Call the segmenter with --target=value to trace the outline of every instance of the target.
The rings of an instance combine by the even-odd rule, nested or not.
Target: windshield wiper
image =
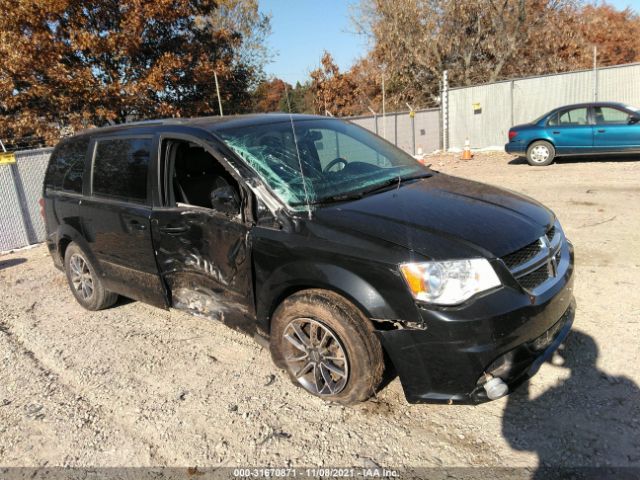
[[[433,173],[422,173],[403,177],[401,176],[391,178],[381,183],[366,189],[360,190],[353,192],[342,194],[338,194],[327,197],[317,201],[312,202],[312,204],[316,205],[360,199],[367,195],[381,191],[397,185],[398,187],[402,184],[409,181],[432,177]]]

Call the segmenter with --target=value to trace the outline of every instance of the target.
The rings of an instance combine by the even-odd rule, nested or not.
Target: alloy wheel
[[[349,373],[348,359],[344,348],[335,333],[325,325],[311,318],[298,318],[291,321],[284,330],[283,337],[285,341],[285,360],[290,372],[305,389],[318,396],[335,395],[342,391],[347,384]]]
[[[71,281],[76,291],[83,300],[87,300],[93,295],[94,289],[92,275],[87,263],[81,255],[75,254],[71,258],[69,264],[71,272],[70,273]]]

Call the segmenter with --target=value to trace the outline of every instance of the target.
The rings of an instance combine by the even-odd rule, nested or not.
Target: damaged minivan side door
[[[229,326],[248,332],[254,332],[252,283],[248,242],[249,224],[245,223],[243,207],[247,197],[239,182],[212,152],[205,142],[188,136],[175,134],[159,136],[158,203],[152,213],[152,236],[159,270],[168,290],[170,305],[196,315],[221,321]]]

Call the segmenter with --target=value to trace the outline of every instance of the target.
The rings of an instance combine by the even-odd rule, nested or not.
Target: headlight
[[[441,305],[453,305],[461,303],[477,293],[499,286],[500,282],[493,268],[487,260],[479,258],[475,259],[450,261],[437,261],[401,264],[400,269],[414,298],[420,301]]]

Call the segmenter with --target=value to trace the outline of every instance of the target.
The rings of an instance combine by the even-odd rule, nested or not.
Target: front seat
[[[221,169],[213,157],[203,149],[199,148],[191,148],[184,153],[183,159],[185,172],[185,177],[179,180],[180,185],[183,189],[186,200],[189,204],[209,208],[211,207],[211,201],[210,197],[211,191],[219,186],[225,185],[221,181]]]

